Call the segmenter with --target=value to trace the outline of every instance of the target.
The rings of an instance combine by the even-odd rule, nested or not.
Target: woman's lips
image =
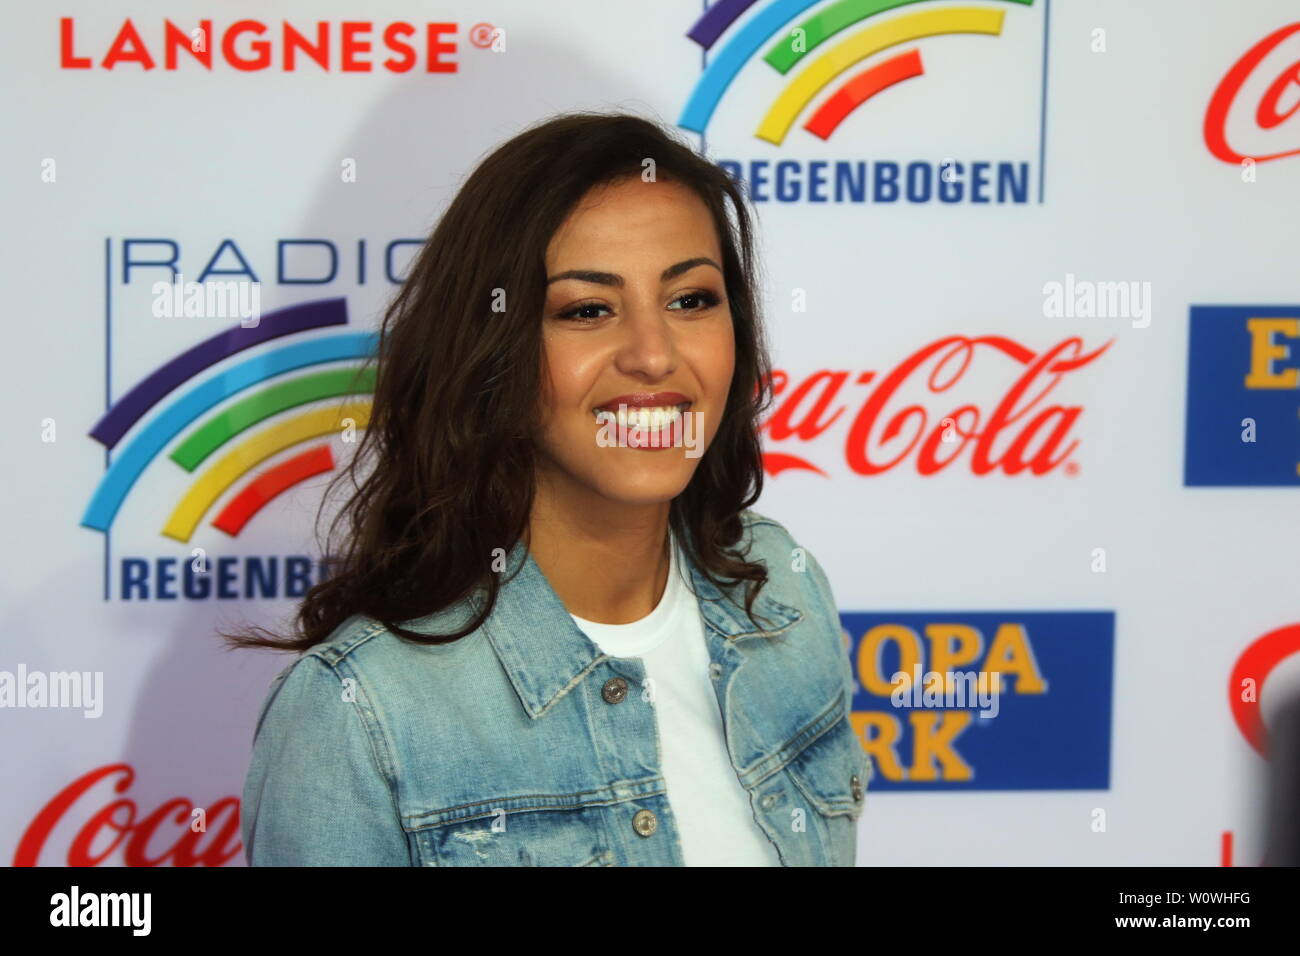
[[[659,451],[677,447],[682,447],[684,443],[683,418],[679,417],[671,423],[658,427],[625,426],[612,419],[608,425],[601,421],[599,428],[603,429],[608,428],[612,431],[614,440],[613,445],[602,443],[603,447],[622,447],[647,451]]]
[[[681,405],[632,408],[621,406],[616,410],[600,409],[595,412],[599,430],[598,442],[603,447],[626,447],[641,450],[660,450],[682,446],[684,438],[684,420],[691,403],[686,402]]]
[[[630,408],[643,408],[666,407],[689,405],[691,400],[687,395],[673,391],[663,391],[661,392],[648,392],[632,393],[616,396],[601,403],[593,408],[593,412],[604,410],[615,410],[621,405]]]
[[[679,392],[663,391],[624,394],[603,402],[592,410],[600,428],[613,438],[613,442],[601,442],[603,446],[627,447],[639,450],[663,450],[674,447],[681,447],[683,443],[683,418],[693,401]]]
[[[615,408],[599,408],[593,412],[597,421],[609,421],[624,427],[638,427],[652,429],[662,428],[677,422],[690,406],[689,401],[678,405],[665,405],[634,407],[620,405]]]

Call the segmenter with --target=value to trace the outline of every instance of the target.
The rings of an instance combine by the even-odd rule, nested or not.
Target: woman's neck
[[[535,561],[570,614],[598,623],[619,624],[634,622],[652,613],[664,594],[669,568],[668,535],[669,501],[635,506],[603,500],[589,493],[566,493],[540,479],[529,522],[527,546]]]

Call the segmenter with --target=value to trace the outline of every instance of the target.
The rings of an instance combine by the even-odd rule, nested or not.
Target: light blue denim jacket
[[[242,834],[251,865],[513,866],[683,865],[683,853],[659,759],[658,729],[652,705],[641,692],[646,670],[640,658],[611,658],[580,631],[521,541],[510,554],[497,604],[484,626],[452,644],[416,647],[372,620],[355,615],[275,677],[259,719],[242,802]],[[762,628],[744,615],[742,584],[728,589],[737,605],[687,561],[700,608],[730,760],[757,822],[786,866],[854,866],[857,827],[873,765],[848,722],[854,685],[834,599],[822,567],[773,519],[744,512],[746,559],[764,561],[770,576],[753,606]],[[462,603],[404,626],[422,633],[444,633],[468,620],[472,608]]]

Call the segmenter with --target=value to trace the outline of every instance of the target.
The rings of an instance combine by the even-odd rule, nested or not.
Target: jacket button
[[[642,809],[635,814],[633,820],[633,827],[638,834],[643,837],[647,837],[653,834],[657,828],[657,819],[655,815],[652,811],[646,809]]]
[[[864,791],[859,777],[856,774],[851,777],[851,787],[852,797],[855,802],[859,802],[863,799]]]
[[[606,681],[602,689],[602,694],[603,698],[607,703],[614,704],[621,702],[626,698],[628,686],[626,680],[620,677],[615,677]]]

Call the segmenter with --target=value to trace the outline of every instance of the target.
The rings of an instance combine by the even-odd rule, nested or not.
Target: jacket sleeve
[[[394,796],[389,751],[378,728],[367,719],[370,705],[359,684],[354,686],[356,702],[350,701],[339,674],[321,658],[308,654],[289,666],[273,681],[255,733],[252,757],[243,792],[241,824],[247,862],[256,866],[412,866],[408,844]]]
[[[846,710],[852,711],[855,692],[855,681],[852,663],[843,643],[843,629],[837,605],[826,573],[812,553],[805,548],[804,552],[810,577],[819,600],[819,612],[827,615],[826,623],[828,628],[834,636],[835,647],[844,681]]]

